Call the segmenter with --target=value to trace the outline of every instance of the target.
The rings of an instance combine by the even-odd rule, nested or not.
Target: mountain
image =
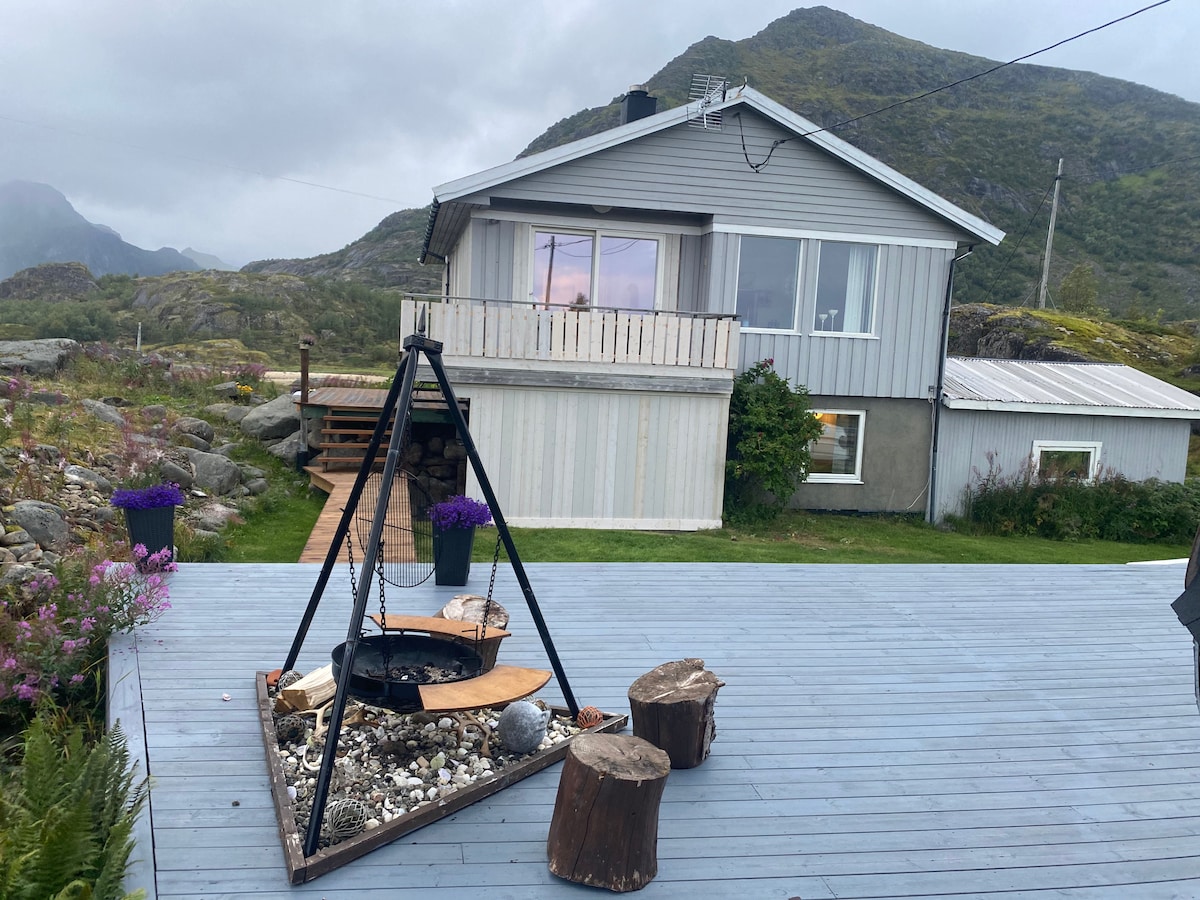
[[[215,255],[205,253],[195,250],[191,247],[187,247],[180,253],[185,257],[189,259],[202,269],[208,269],[222,271],[236,271],[238,267],[225,262]]]
[[[441,265],[420,266],[417,261],[429,216],[429,207],[406,210],[389,215],[367,234],[338,251],[307,259],[293,260],[268,260],[252,262],[242,268],[242,272],[253,273],[297,275],[360,283],[379,288],[395,288],[414,293],[432,293],[439,289],[443,269]]]
[[[1140,85],[1084,72],[1019,63],[913,102],[902,101],[993,68],[994,61],[917,42],[824,7],[797,9],[741,42],[710,36],[699,41],[646,80],[661,109],[685,104],[693,73],[713,73],[752,86],[973,213],[1009,232],[1000,248],[982,247],[960,265],[956,278],[956,300],[1019,305],[1035,292],[1049,217],[1049,199],[1059,157],[1066,159],[1050,277],[1052,301],[1061,280],[1077,265],[1089,266],[1099,281],[1099,304],[1116,315],[1183,319],[1200,317],[1200,220],[1200,105]],[[436,285],[439,267],[423,273],[414,266],[424,232],[425,210],[408,210],[389,217],[369,235],[336,253],[309,260],[254,263],[247,270],[290,272],[423,290]],[[544,150],[618,125],[620,96],[565,118],[532,141],[522,155]]]
[[[21,181],[13,181],[0,185],[0,279],[4,279],[21,270],[48,262],[79,262],[84,264],[92,275],[123,274],[157,275],[179,270],[197,270],[199,265],[171,248],[149,251],[123,241],[117,233],[108,227],[91,223],[78,213],[63,194],[48,185]]]

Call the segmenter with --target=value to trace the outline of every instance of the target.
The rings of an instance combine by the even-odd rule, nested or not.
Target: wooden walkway
[[[329,495],[298,561],[302,563],[324,563],[335,533],[350,495],[357,473],[353,471],[340,471],[322,472],[319,467],[309,466],[304,469],[309,473],[311,484]],[[338,558],[339,562],[348,562],[347,551],[343,541]]]
[[[1195,705],[1190,638],[1168,606],[1182,588],[1183,566],[847,566],[542,564],[527,569],[579,703],[627,713],[626,689],[637,677],[663,661],[698,655],[722,680],[712,757],[697,769],[671,772],[660,812],[658,876],[638,897],[756,900],[883,898],[1146,900],[1200,897],[1200,716]],[[112,645],[112,713],[124,723],[153,780],[130,887],[147,887],[150,898],[397,898],[497,900],[602,896],[548,874],[545,843],[561,766],[556,766],[308,884],[289,888],[279,845],[254,701],[254,672],[281,665],[318,571],[313,565],[186,565],[170,579],[173,608],[158,622]],[[325,663],[331,646],[345,639],[350,600],[345,567],[336,570],[300,660],[306,670]],[[510,570],[502,566],[496,594],[513,615],[500,662],[544,668],[545,656]],[[392,613],[430,614],[461,589],[428,585],[387,596]],[[479,571],[467,589],[483,592],[487,573]],[[539,696],[560,699],[553,680]]]

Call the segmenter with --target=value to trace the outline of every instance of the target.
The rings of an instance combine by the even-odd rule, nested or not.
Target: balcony
[[[443,357],[462,365],[487,365],[484,361],[581,365],[594,369],[598,365],[672,368],[675,373],[684,370],[710,370],[702,374],[730,376],[737,364],[739,321],[732,315],[599,308],[547,307],[536,303],[409,295],[402,300],[400,335],[416,333],[421,312],[426,314],[426,335],[443,343]]]

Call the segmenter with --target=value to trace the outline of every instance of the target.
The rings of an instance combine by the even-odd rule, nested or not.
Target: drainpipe
[[[945,367],[948,345],[948,335],[955,267],[956,263],[973,253],[973,244],[963,253],[951,259],[947,280],[941,323],[940,350],[936,382],[932,399],[933,405],[929,485],[926,516],[926,521],[930,523],[934,522],[937,480],[937,470],[942,398],[944,387]]]

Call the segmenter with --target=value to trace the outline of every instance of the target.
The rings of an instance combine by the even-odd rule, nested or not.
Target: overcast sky
[[[426,205],[435,185],[509,161],[549,125],[583,108],[606,103],[709,34],[736,41],[752,35],[800,4],[783,0],[506,0],[441,0],[426,3],[342,0],[179,0],[0,0],[0,182],[16,179],[45,182],[62,191],[82,214],[146,248],[190,246],[237,264],[265,257],[305,257],[342,248],[395,210]],[[854,17],[931,45],[1007,61],[1146,6],[1146,0],[825,0]],[[1031,60],[1038,64],[1086,70],[1138,82],[1200,103],[1200,2],[1176,0]]]

